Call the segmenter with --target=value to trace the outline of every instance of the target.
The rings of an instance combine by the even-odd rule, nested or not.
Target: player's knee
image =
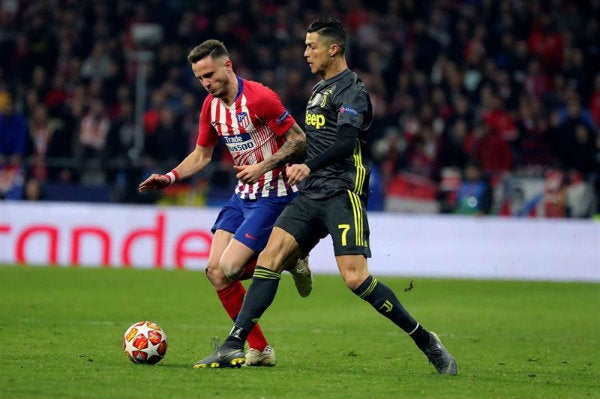
[[[240,280],[241,278],[242,270],[226,270],[228,271],[224,271],[224,274],[228,279],[233,280]]]
[[[242,274],[244,269],[244,265],[240,264],[233,263],[227,262],[221,262],[220,268],[225,277],[231,280],[239,280]]]
[[[365,280],[369,275],[369,271],[364,257],[355,255],[349,255],[347,256],[343,256],[337,257],[338,268],[343,279],[347,287],[351,290],[357,289]]]
[[[205,272],[208,278],[210,279],[215,273],[218,268],[218,264],[214,263],[209,261],[206,265],[205,270]]]
[[[341,275],[343,279],[345,284],[350,290],[354,290],[358,288],[365,280],[368,275],[359,270],[353,269],[346,270],[342,270]]]
[[[359,287],[364,279],[360,280],[362,279],[356,274],[351,274],[353,275],[342,275],[344,282],[348,289],[352,290],[353,291]]]
[[[226,282],[227,278],[224,274],[217,263],[209,261],[205,268],[206,275],[208,279],[214,287],[220,287]]]
[[[287,259],[284,255],[282,251],[277,251],[269,250],[267,247],[259,256],[257,261],[257,265],[273,271],[280,272],[284,268]]]

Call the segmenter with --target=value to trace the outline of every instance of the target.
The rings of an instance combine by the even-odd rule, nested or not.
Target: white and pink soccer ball
[[[126,355],[133,363],[140,364],[155,364],[162,360],[166,353],[168,344],[166,334],[158,324],[148,321],[140,321],[130,326],[124,334],[123,343],[124,351]]]

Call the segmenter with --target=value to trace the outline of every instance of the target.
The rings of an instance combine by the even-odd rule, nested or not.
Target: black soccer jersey
[[[305,126],[307,141],[307,159],[311,159],[323,152],[338,139],[337,128],[344,124],[348,124],[359,129],[359,136],[352,153],[343,160],[312,172],[303,183],[301,192],[310,198],[315,199],[327,198],[340,191],[349,190],[361,196],[366,196],[368,191],[369,167],[367,160],[366,133],[372,121],[372,107],[367,89],[361,79],[353,72],[348,69],[334,77],[320,82],[314,87],[306,109]]]

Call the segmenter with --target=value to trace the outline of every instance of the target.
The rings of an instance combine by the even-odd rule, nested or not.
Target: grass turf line
[[[439,377],[410,339],[345,288],[339,276],[316,275],[314,292],[307,298],[298,298],[289,275],[284,274],[276,300],[261,321],[264,332],[277,353],[279,362],[275,368],[193,370],[190,365],[210,352],[211,337],[224,338],[231,325],[203,272],[179,271],[53,268],[0,266],[0,398],[247,398],[515,398],[600,398],[600,364],[597,351],[600,322],[596,312],[600,305],[599,284],[424,279],[420,278],[379,278],[394,289],[402,302],[425,327],[436,331],[459,362],[459,377]],[[122,334],[131,323],[146,319],[159,323],[168,334],[169,348],[165,359],[156,366],[133,365],[122,353]],[[415,287],[404,293],[412,279]]]

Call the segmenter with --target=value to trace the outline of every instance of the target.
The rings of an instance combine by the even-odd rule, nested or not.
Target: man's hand
[[[166,175],[158,174],[153,174],[150,176],[138,186],[138,191],[143,192],[151,190],[155,190],[162,189],[166,187],[170,184],[170,180]]]
[[[305,164],[292,164],[286,168],[286,172],[288,177],[288,183],[294,185],[299,183],[307,177],[308,177],[311,171],[309,167]]]
[[[257,163],[259,164],[250,165],[234,166],[234,168],[238,173],[236,174],[236,178],[243,182],[247,184],[253,184],[259,181],[261,177],[266,171],[263,170],[261,163]]]

